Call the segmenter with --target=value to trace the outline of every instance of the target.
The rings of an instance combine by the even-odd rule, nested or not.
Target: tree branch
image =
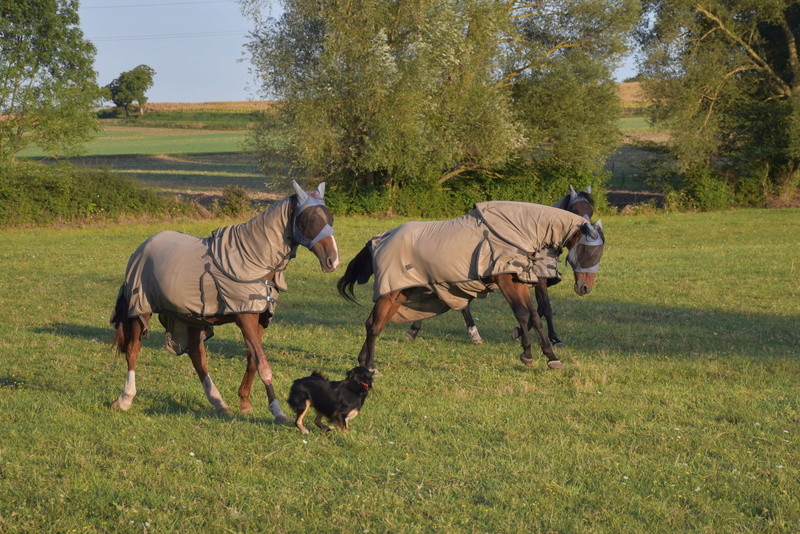
[[[749,45],[729,28],[725,24],[721,19],[699,4],[695,4],[695,9],[717,25],[726,35],[743,49],[747,55],[759,69],[767,73],[773,81],[783,92],[787,97],[792,95],[792,89],[771,67],[767,61],[763,58]]]
[[[450,171],[446,173],[441,177],[439,178],[438,183],[440,184],[470,169],[470,167],[465,165],[461,165]]]
[[[800,57],[798,57],[798,45],[796,37],[790,24],[788,18],[788,10],[784,10],[781,22],[781,27],[786,38],[789,58],[789,64],[792,75],[792,79],[793,83],[791,88],[794,94],[800,93]]]

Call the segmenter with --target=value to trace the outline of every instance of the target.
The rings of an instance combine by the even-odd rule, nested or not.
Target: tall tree
[[[640,31],[640,40],[647,54],[643,67],[648,80],[644,88],[656,104],[654,117],[674,131],[672,146],[678,159],[684,184],[701,204],[723,204],[736,196],[743,202],[758,203],[773,195],[794,190],[797,184],[800,157],[800,1],[791,0],[645,0],[646,13]]]
[[[477,172],[499,168],[511,159],[548,154],[567,164],[594,170],[600,167],[614,133],[615,95],[610,86],[612,61],[623,49],[624,31],[634,27],[637,3],[632,0],[545,0],[538,2],[471,0],[357,0],[330,3],[319,0],[284,0],[280,19],[260,19],[259,0],[241,0],[258,23],[249,48],[265,94],[277,97],[284,103],[295,161],[315,174],[362,189],[379,188],[395,189],[413,183],[448,184]]]
[[[145,93],[152,87],[154,77],[156,73],[154,69],[146,65],[142,64],[129,71],[122,72],[119,77],[113,80],[105,88],[109,94],[110,99],[117,107],[125,110],[126,116],[129,116],[130,107],[135,101],[138,105],[138,111],[140,115],[144,115],[148,98]]]
[[[31,144],[36,144],[49,153],[59,155],[75,153],[97,128],[97,122],[91,111],[100,94],[93,68],[95,47],[83,37],[77,12],[78,2],[74,0],[0,0],[0,162],[12,159],[15,154]]]

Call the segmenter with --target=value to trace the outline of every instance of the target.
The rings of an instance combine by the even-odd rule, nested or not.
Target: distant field
[[[260,170],[256,156],[245,153],[245,143],[254,119],[252,111],[275,111],[275,102],[213,102],[193,104],[169,103],[149,103],[149,112],[143,117],[102,119],[103,131],[87,145],[87,156],[75,159],[76,164],[117,169],[150,185],[172,192],[197,193],[217,193],[227,185],[238,185],[246,188],[251,195],[265,195],[265,184],[282,184],[289,176],[302,177],[298,169],[292,169],[288,158],[281,156],[285,140],[276,114],[267,114],[274,117],[274,145],[278,150],[272,160],[263,162],[265,168]],[[610,157],[606,167],[613,173],[612,186],[638,190],[644,187],[640,174],[641,163],[652,157],[640,148],[632,145],[641,141],[665,141],[667,133],[652,128],[644,116],[629,115],[620,117],[618,125],[629,141]],[[620,85],[620,93],[626,107],[642,102],[637,83]],[[21,157],[42,157],[45,153],[33,147],[21,153]]]
[[[145,184],[167,192],[194,194],[219,194],[225,186],[242,186],[252,198],[272,198],[276,190],[287,190],[286,182],[291,171],[288,161],[282,158],[275,158],[265,163],[265,169],[259,169],[259,162],[255,155],[247,153],[231,152],[227,153],[158,155],[94,156],[73,159],[75,165],[100,168],[113,168],[122,174],[136,179]],[[296,170],[294,176],[299,176]]]
[[[626,82],[618,84],[618,94],[622,104],[623,110],[627,112],[630,111],[640,109],[647,106],[647,102],[642,91],[640,82]]]
[[[266,111],[275,109],[276,105],[276,101],[229,101],[225,102],[182,103],[172,102],[164,102],[148,103],[147,107],[148,113],[153,111],[205,112],[224,113],[249,113],[255,111]]]
[[[188,130],[165,128],[146,128],[111,126],[106,126],[98,136],[87,144],[87,155],[164,154],[187,154],[241,152],[246,135],[245,131],[226,131]],[[20,157],[41,157],[45,155],[39,148],[32,148],[19,153]]]

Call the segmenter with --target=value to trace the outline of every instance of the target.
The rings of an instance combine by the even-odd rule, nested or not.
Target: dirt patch
[[[609,204],[620,210],[632,205],[638,205],[648,203],[654,203],[656,207],[663,208],[665,203],[665,196],[661,193],[649,191],[637,191],[615,190],[609,190],[606,196]]]

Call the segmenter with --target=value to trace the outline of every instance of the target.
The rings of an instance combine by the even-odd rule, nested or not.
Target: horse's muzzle
[[[575,279],[574,290],[579,296],[583,296],[591,292],[595,281],[595,273],[575,273]]]
[[[335,240],[332,235],[320,241],[313,246],[311,250],[317,257],[320,263],[320,266],[323,272],[329,273],[335,271],[340,262],[339,259],[338,248]]]

